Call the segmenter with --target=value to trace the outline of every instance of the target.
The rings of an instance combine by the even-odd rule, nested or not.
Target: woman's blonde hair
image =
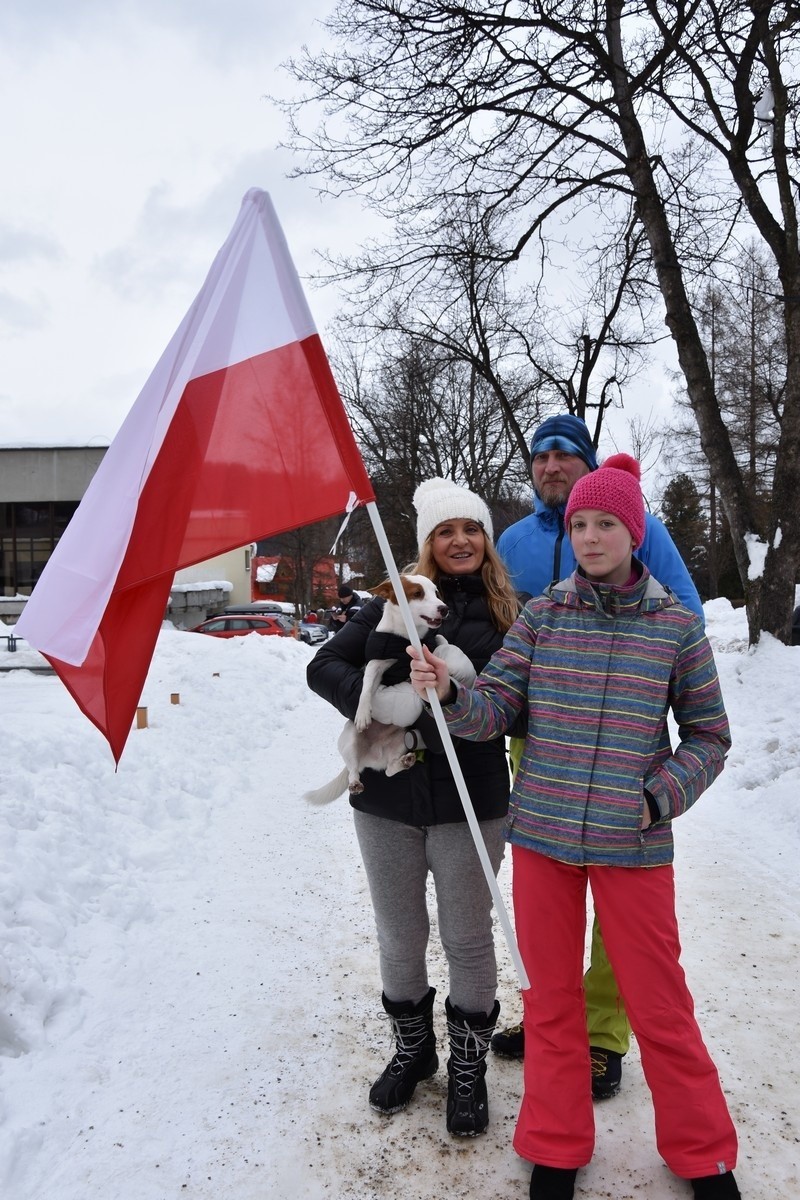
[[[486,597],[493,623],[500,632],[505,633],[515,621],[520,611],[520,604],[511,582],[507,571],[490,538],[484,533],[485,548],[483,564],[480,571],[486,592]],[[434,559],[432,545],[435,528],[428,536],[424,542],[417,562],[406,568],[406,573],[423,575],[438,583],[442,573]]]

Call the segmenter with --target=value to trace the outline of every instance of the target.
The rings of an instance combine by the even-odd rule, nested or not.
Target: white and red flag
[[[117,434],[26,605],[16,631],[47,657],[83,712],[108,739],[115,761],[119,761],[136,712],[176,570],[253,541],[342,513],[375,497],[268,194],[255,188],[245,195],[236,223],[212,265],[206,281]]]

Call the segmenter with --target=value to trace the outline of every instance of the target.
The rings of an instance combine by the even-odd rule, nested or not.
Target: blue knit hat
[[[598,468],[595,448],[592,444],[588,429],[584,421],[576,416],[565,414],[548,418],[538,427],[533,436],[531,444],[531,456],[552,450],[557,450],[580,457],[592,472]]]

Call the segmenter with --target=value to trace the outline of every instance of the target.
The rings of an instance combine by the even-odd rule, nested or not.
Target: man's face
[[[590,469],[581,457],[559,450],[550,450],[535,454],[532,461],[532,478],[535,493],[546,506],[555,508],[566,504],[569,495],[575,483],[586,474],[590,473]]]

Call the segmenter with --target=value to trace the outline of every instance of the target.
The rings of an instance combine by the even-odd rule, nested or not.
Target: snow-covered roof
[[[179,583],[174,583],[170,589],[172,593],[212,590],[218,590],[229,594],[233,589],[233,584],[229,581],[224,580],[220,581],[198,581]]]

